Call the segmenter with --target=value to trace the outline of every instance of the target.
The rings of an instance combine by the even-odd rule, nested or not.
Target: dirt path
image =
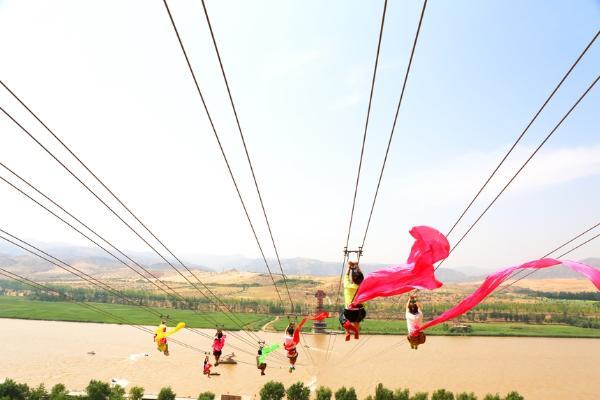
[[[271,325],[279,320],[280,317],[276,315],[275,319],[272,320],[266,323],[261,329],[261,331],[268,332],[275,332],[277,331],[273,328],[271,328]]]

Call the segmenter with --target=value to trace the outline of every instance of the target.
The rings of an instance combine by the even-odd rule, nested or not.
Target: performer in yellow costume
[[[167,338],[168,337],[173,334],[186,327],[185,323],[181,322],[177,324],[175,328],[167,332],[167,328],[166,321],[162,321],[161,323],[155,331],[154,340],[157,346],[157,349],[161,352],[166,356],[168,356],[169,352]]]

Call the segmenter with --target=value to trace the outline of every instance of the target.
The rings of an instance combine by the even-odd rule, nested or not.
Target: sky
[[[259,256],[259,252],[161,1],[0,1],[0,77],[177,255],[208,254]],[[406,259],[412,242],[408,231],[414,225],[428,225],[446,232],[527,123],[600,27],[600,1],[430,1],[428,5],[363,258],[367,262],[401,263]],[[207,7],[281,258],[304,257],[341,262],[366,114],[383,1],[206,0]],[[449,268],[473,267],[493,269],[537,258],[600,220],[600,84],[592,90],[446,262]],[[422,1],[389,1],[350,247],[360,245],[406,68]],[[200,0],[173,0],[169,3],[233,171],[267,257],[274,255],[212,44]],[[144,245],[9,119],[0,114],[0,160],[122,248],[144,250]],[[454,243],[600,72],[600,40],[596,41],[449,240]],[[18,236],[39,241],[83,244],[87,242],[9,186],[0,181],[0,227]],[[0,88],[0,104],[112,205],[116,204],[80,166],[4,89]],[[574,259],[600,256],[599,239],[569,255]],[[2,167],[0,176],[16,182]]]

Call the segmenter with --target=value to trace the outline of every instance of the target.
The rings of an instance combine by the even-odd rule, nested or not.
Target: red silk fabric
[[[377,270],[367,275],[359,287],[351,306],[355,306],[375,298],[393,296],[408,292],[414,289],[437,289],[443,284],[435,279],[433,264],[445,258],[449,255],[450,246],[445,236],[434,228],[423,226],[412,227],[410,233],[415,239],[407,263]]]
[[[303,318],[300,323],[296,326],[293,337],[293,342],[296,346],[300,341],[300,333],[301,329],[305,323],[309,320],[313,320],[320,321],[329,317],[329,313],[327,312],[323,312],[318,314],[311,317],[308,316]]]
[[[428,328],[457,317],[467,312],[476,306],[497,288],[502,283],[509,279],[513,272],[520,270],[531,269],[533,270],[546,268],[561,264],[563,264],[591,280],[600,292],[600,270],[585,264],[572,261],[546,258],[532,261],[519,265],[500,270],[495,273],[488,276],[477,290],[467,297],[454,307],[446,311],[436,318],[423,325],[415,334],[416,334]]]

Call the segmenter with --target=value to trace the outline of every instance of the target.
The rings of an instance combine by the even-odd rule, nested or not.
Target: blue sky
[[[24,2],[0,1],[1,77],[178,253],[259,255],[181,55],[161,1]],[[365,252],[366,261],[403,262],[409,250],[409,227],[426,223],[446,232],[478,187],[600,26],[600,1],[485,1],[429,1],[412,70]],[[272,1],[206,1],[243,127],[282,256],[337,260],[344,242],[365,117],[383,1]],[[598,221],[600,214],[600,88],[594,89],[445,265],[493,268],[535,258]],[[422,4],[421,1],[389,1],[387,16],[351,246],[356,246],[362,235]],[[170,4],[233,167],[269,257],[272,253],[199,1],[172,0]],[[124,247],[141,250],[142,245],[109,216],[6,118],[0,117],[0,158]],[[454,241],[600,71],[600,41],[593,46],[450,241]],[[29,238],[81,243],[79,238],[2,185],[0,191],[4,206],[0,218],[7,230]],[[2,90],[0,103],[57,152],[51,138]],[[573,259],[600,255],[600,241],[573,253]]]

